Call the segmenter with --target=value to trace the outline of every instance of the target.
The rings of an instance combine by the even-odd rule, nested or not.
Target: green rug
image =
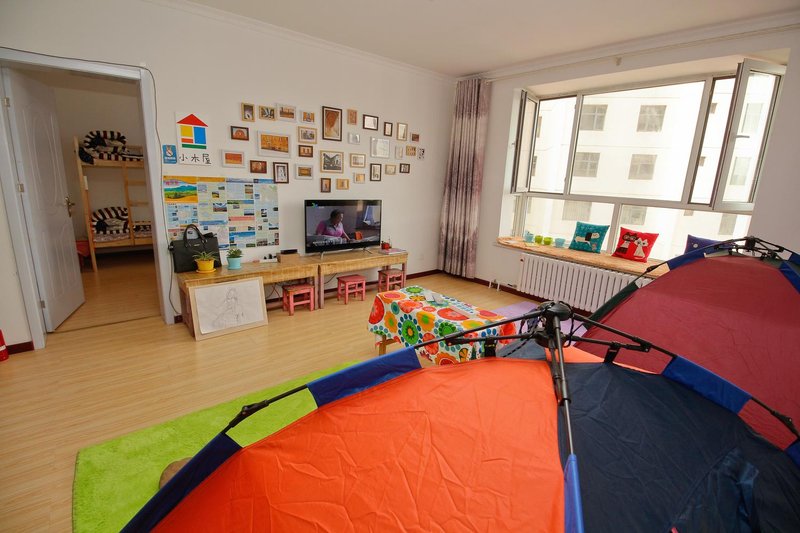
[[[200,411],[81,450],[77,457],[73,491],[73,529],[74,533],[93,532],[118,532],[157,491],[161,473],[169,463],[195,454],[228,424],[243,405],[258,402],[355,363],[346,363],[318,372]],[[251,444],[287,425],[313,410],[316,406],[310,393],[306,390],[279,401],[254,415],[228,433],[242,447]]]

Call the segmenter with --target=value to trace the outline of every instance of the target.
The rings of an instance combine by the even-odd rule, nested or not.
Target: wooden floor
[[[352,301],[346,306],[329,297],[323,310],[312,312],[301,309],[292,317],[280,310],[268,310],[269,325],[195,343],[182,323],[168,326],[156,317],[49,335],[46,349],[13,355],[0,365],[0,532],[47,531],[67,532],[71,530],[71,492],[76,453],[80,449],[141,428],[147,427],[341,362],[366,359],[375,355],[374,337],[368,333],[367,322],[375,292],[373,288],[364,302]],[[522,298],[442,274],[409,281],[489,310],[520,302]]]
[[[56,329],[57,333],[154,316],[158,316],[160,312],[159,307],[156,273],[152,250],[97,254],[98,272],[93,272],[90,267],[81,272],[86,302],[80,307]]]

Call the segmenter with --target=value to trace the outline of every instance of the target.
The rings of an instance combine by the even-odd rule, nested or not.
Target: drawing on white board
[[[244,311],[240,303],[237,289],[233,287],[228,290],[224,301],[219,304],[220,311],[217,315],[213,322],[214,328],[221,329],[239,326],[243,324],[245,317]]]
[[[203,335],[230,329],[266,323],[266,312],[264,302],[262,298],[263,288],[260,283],[260,278],[254,278],[223,283],[200,286],[194,288],[194,295],[199,329],[199,333]]]

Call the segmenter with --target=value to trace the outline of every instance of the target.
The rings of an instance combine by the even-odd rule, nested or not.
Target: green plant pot
[[[241,269],[241,257],[233,258],[228,257],[227,260],[227,267],[230,271],[231,270]]]

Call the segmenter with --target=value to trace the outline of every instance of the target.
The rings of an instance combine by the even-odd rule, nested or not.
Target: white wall
[[[707,40],[694,45],[686,43],[679,46],[667,39],[630,44],[616,52],[611,48],[600,51],[589,51],[531,66],[528,74],[509,74],[494,82],[491,97],[478,249],[477,277],[507,283],[516,283],[519,253],[499,248],[495,243],[497,235],[509,235],[512,229],[514,200],[510,193],[511,169],[509,154],[513,153],[509,132],[516,121],[514,107],[520,88],[647,69],[651,80],[660,76],[654,67],[733,55],[748,55],[767,50],[790,49],[790,59],[767,153],[749,233],[800,251],[800,211],[795,203],[800,194],[800,182],[797,178],[797,170],[800,166],[800,153],[797,149],[796,131],[800,118],[800,102],[796,97],[800,92],[800,30],[747,34],[747,28],[738,27],[735,31],[743,36]],[[621,63],[616,65],[615,52],[622,57]],[[781,20],[774,23],[783,26],[791,21]],[[596,53],[607,59],[592,60]],[[702,39],[702,35],[692,35],[691,40]]]
[[[412,160],[412,173],[384,177],[381,183],[352,184],[349,191],[333,191],[328,198],[376,198],[384,200],[384,230],[394,245],[409,250],[409,273],[436,269],[438,229],[452,113],[455,80],[243,19],[181,4],[120,0],[71,2],[10,0],[3,3],[3,15],[0,19],[0,46],[75,58],[145,66],[152,71],[156,84],[158,133],[162,144],[175,144],[175,111],[196,112],[210,126],[209,143],[217,158],[221,148],[242,150],[242,143],[229,140],[229,125],[252,125],[239,121],[241,101],[271,106],[279,102],[319,112],[322,105],[344,108],[379,116],[381,121],[408,123],[409,131],[422,135],[418,146],[426,148],[425,161]],[[303,248],[303,199],[320,197],[318,176],[314,181],[295,181],[280,188],[280,248]],[[212,167],[164,165],[163,174],[218,176],[246,175],[246,171],[226,169],[217,164]],[[377,133],[346,125],[343,132],[359,131],[363,140],[358,150],[344,142],[320,141],[315,147],[315,167],[319,177],[318,149],[368,152],[369,137]],[[262,122],[253,124],[258,128],[292,131],[296,139],[296,125]],[[246,157],[255,156],[255,139],[253,135]],[[6,219],[0,216],[0,234],[8,229]],[[22,307],[7,312],[24,315]]]

